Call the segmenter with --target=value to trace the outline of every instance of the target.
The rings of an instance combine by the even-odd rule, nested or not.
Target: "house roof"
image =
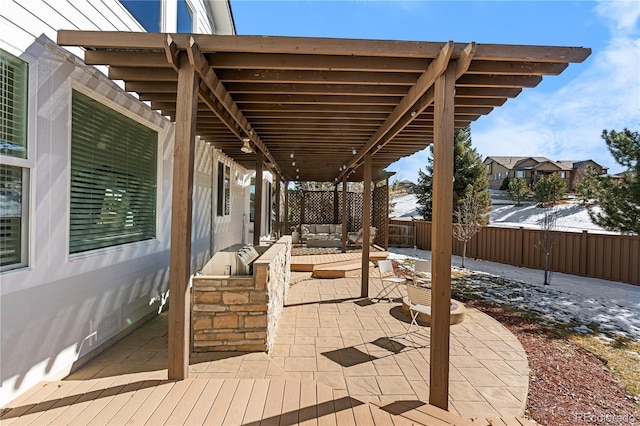
[[[490,156],[485,159],[484,163],[487,163],[487,161],[493,161],[510,170],[516,165],[514,164],[527,157],[521,157],[499,156]]]
[[[351,181],[361,181],[364,154],[371,153],[374,177],[392,163],[427,147],[434,139],[434,83],[449,65],[455,67],[455,128],[462,128],[518,95],[525,88],[535,87],[545,75],[559,75],[571,62],[581,62],[592,53],[588,48],[459,43],[308,38],[74,31],[58,31],[58,45],[85,47],[85,63],[92,65],[109,65],[108,78],[124,81],[125,90],[135,93],[154,108],[175,121],[177,90],[177,65],[180,57],[188,59],[201,80],[195,133],[250,170],[255,167],[255,154],[242,153],[243,138],[248,138],[255,149],[263,151],[266,165],[285,180],[318,181],[337,181],[346,175]],[[290,156],[294,153],[295,166]]]

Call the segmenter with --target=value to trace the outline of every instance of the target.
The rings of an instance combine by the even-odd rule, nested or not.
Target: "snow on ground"
[[[473,272],[469,279],[455,279],[452,285],[453,292],[512,307],[537,314],[544,318],[551,324],[555,322],[566,324],[577,333],[602,333],[609,336],[621,335],[640,342],[640,287],[622,283],[558,273],[552,273],[551,285],[543,285],[543,271],[471,259],[465,259],[466,270]],[[390,258],[398,260],[410,258],[431,259],[431,251],[401,248],[390,248]],[[460,269],[461,257],[453,255],[452,259],[454,267]]]
[[[391,212],[390,217],[395,218],[407,218],[414,217],[418,219],[422,217],[417,214],[417,198],[415,194],[410,194],[402,196],[393,198],[390,203],[396,203],[393,207],[393,211]]]
[[[491,226],[503,226],[533,228],[539,228],[544,216],[543,210],[534,204],[518,206],[512,205],[501,205],[493,204],[489,216]],[[578,232],[585,230],[600,233],[610,233],[592,222],[586,207],[576,202],[569,202],[566,204],[559,204],[553,207],[557,214],[557,231]]]
[[[492,205],[489,217],[491,226],[522,227],[533,229],[538,228],[543,217],[542,209],[531,203],[520,206],[514,206],[511,201],[497,193],[503,191],[492,191]],[[592,222],[589,216],[587,208],[575,200],[570,200],[563,204],[558,204],[554,208],[557,212],[557,231],[580,232],[584,230],[600,233],[610,233]],[[420,218],[416,211],[417,199],[415,193],[394,198],[390,202],[395,203],[390,218]]]

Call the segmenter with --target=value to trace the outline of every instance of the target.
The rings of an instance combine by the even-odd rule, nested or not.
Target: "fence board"
[[[579,233],[555,231],[552,233],[558,236],[558,243],[553,250],[550,269],[557,272],[623,282],[640,286],[640,236],[615,235],[586,232]],[[467,257],[536,269],[544,269],[544,256],[538,245],[544,231],[532,229],[499,227],[486,226],[467,244]],[[401,234],[400,228],[413,225],[413,230],[417,247],[424,250],[431,250],[431,223],[423,221],[407,221],[390,219],[389,226],[391,235]],[[461,256],[463,244],[454,239],[453,244],[453,253]],[[389,243],[392,247],[400,239],[390,237]]]

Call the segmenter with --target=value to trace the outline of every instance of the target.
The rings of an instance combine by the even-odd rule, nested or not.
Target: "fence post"
[[[587,267],[588,245],[588,230],[583,230],[580,240],[580,272],[579,270],[580,275],[585,276],[587,275]]]
[[[519,228],[519,232],[518,233],[520,242],[518,245],[518,266],[521,267],[523,266],[523,261],[524,241],[524,227],[520,226]]]

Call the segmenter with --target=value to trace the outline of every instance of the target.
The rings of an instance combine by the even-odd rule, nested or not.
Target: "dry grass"
[[[604,363],[614,376],[622,382],[627,392],[635,398],[636,403],[640,404],[640,342],[621,339],[610,341],[603,340],[594,336],[570,335],[569,340],[593,354]]]

